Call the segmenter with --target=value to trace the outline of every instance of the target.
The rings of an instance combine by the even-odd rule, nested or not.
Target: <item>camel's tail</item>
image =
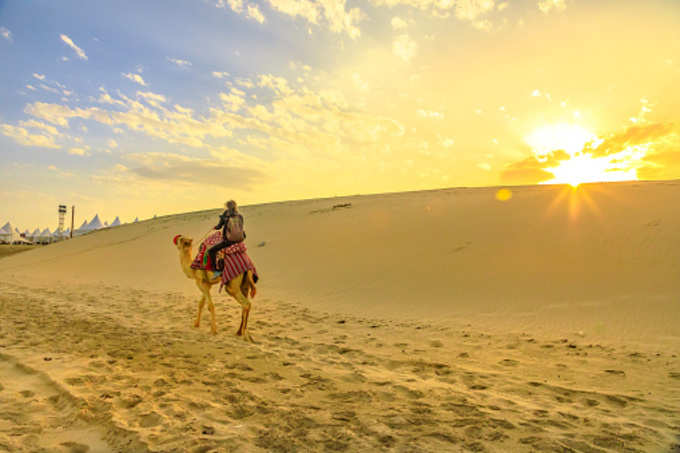
[[[253,272],[249,269],[246,273],[246,277],[243,281],[241,286],[241,290],[244,296],[248,297],[248,293],[250,293],[250,298],[254,298],[256,294],[257,290],[253,276]]]

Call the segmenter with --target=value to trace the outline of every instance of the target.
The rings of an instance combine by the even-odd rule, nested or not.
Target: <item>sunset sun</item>
[[[586,182],[597,182],[631,180],[637,179],[635,166],[631,163],[640,158],[640,150],[627,149],[619,153],[597,157],[591,151],[602,141],[593,133],[579,125],[560,123],[559,124],[543,126],[536,129],[524,139],[530,145],[539,160],[548,163],[544,169],[555,177],[543,182],[547,184],[568,184],[574,187]]]

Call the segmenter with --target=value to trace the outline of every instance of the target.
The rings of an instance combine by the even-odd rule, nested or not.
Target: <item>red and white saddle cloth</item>
[[[247,249],[244,242],[240,242],[225,248],[219,251],[216,256],[217,260],[224,259],[224,268],[222,272],[220,290],[232,279],[244,273],[249,270],[253,272],[255,283],[259,278],[254,264],[247,254]],[[221,231],[217,231],[210,235],[200,244],[198,253],[190,267],[197,269],[214,270],[214,264],[210,262],[207,250],[222,241]]]

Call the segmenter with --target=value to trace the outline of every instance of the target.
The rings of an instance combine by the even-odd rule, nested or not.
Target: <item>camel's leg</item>
[[[202,310],[205,303],[205,296],[202,296],[198,303],[198,312],[196,320],[194,324],[194,327],[198,328],[200,326],[200,322]]]
[[[202,294],[202,296],[198,303],[198,311],[196,320],[194,324],[194,327],[198,327],[200,326],[200,322],[202,311],[203,308],[206,300],[205,293],[202,283],[202,280],[201,280],[196,279],[195,282]]]
[[[210,284],[206,282],[204,285],[205,289],[205,293],[208,303],[208,308],[210,312],[211,316],[211,331],[213,335],[217,334],[216,324],[215,309],[210,293]]]
[[[243,294],[241,290],[241,286],[243,275],[242,275],[231,280],[228,284],[227,291],[231,296],[235,298],[242,308],[242,314],[240,326],[236,333],[236,335],[252,342],[252,338],[247,330],[247,323],[251,306],[251,302]]]

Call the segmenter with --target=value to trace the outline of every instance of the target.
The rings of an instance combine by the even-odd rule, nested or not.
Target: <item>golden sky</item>
[[[0,137],[3,215],[23,230],[55,225],[57,204],[78,205],[79,223],[97,213],[108,221],[220,207],[230,197],[244,204],[303,198],[450,187],[680,178],[680,141],[678,121],[680,102],[680,1],[628,1],[543,0],[531,1],[459,0],[374,0],[366,2],[281,0],[253,2],[229,0],[147,4],[107,10],[74,2],[5,5],[0,10],[0,52],[13,70],[1,74]]]

